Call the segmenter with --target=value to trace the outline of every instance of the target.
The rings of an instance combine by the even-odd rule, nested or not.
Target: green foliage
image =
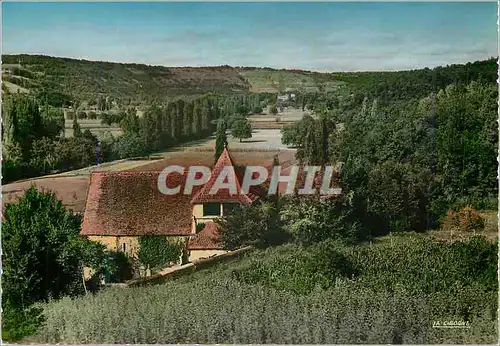
[[[461,278],[467,276],[468,262],[479,263],[474,258],[484,249],[492,248],[492,254],[497,248],[495,244],[482,243],[478,248],[467,242],[462,245],[440,244],[412,237],[395,237],[398,243],[393,246],[385,239],[370,245],[345,246],[334,242],[306,248],[296,245],[288,245],[256,251],[244,256],[241,260],[225,263],[160,285],[126,289],[111,289],[76,300],[65,299],[45,305],[46,323],[33,340],[40,343],[210,343],[237,343],[352,344],[356,343],[379,344],[455,344],[494,343],[498,336],[497,323],[498,292],[495,288],[488,290],[475,279],[469,284],[460,282]],[[470,329],[440,329],[432,327],[433,321],[469,320]],[[496,267],[496,256],[486,261]],[[461,246],[470,249],[462,253],[456,249]],[[422,288],[434,288],[424,293]],[[107,306],[96,311],[95,306]]]
[[[43,132],[42,134],[44,137],[55,138],[60,136],[65,127],[64,113],[61,109],[48,106],[44,106],[41,113]]]
[[[99,110],[111,109],[111,101],[115,101],[120,105],[126,105],[130,102],[134,105],[142,105],[149,104],[156,100],[183,95],[198,95],[213,92],[220,94],[229,94],[237,92],[248,92],[250,85],[235,69],[230,67],[176,68],[138,64],[128,64],[105,62],[99,62],[35,55],[3,55],[3,62],[17,64],[20,59],[25,69],[31,72],[36,91],[42,99],[46,96],[53,106],[59,107],[63,104],[69,105],[72,98],[67,95],[73,95],[78,101],[92,101],[96,103]]]
[[[115,283],[130,280],[133,276],[133,265],[132,261],[125,253],[117,251],[107,251],[103,263],[104,268],[100,271],[105,273],[105,277],[107,282]]]
[[[296,252],[273,258],[269,261],[264,262],[256,260],[243,269],[234,271],[233,276],[239,281],[249,284],[263,284],[278,290],[290,291],[297,294],[310,294],[315,288],[326,289],[334,285],[336,280],[343,277],[349,279],[353,278],[357,273],[347,258],[338,251],[326,249],[322,248],[316,252],[306,251],[300,249]]]
[[[138,259],[143,265],[148,265],[152,268],[159,267],[165,267],[170,262],[178,263],[181,255],[183,246],[179,243],[174,243],[165,236],[141,236],[139,239],[139,248]]]
[[[76,284],[80,283],[81,274],[79,270],[82,256],[82,248],[86,242],[79,235],[81,218],[72,212],[66,210],[53,194],[39,192],[33,187],[26,191],[24,195],[17,204],[9,203],[5,206],[5,219],[2,224],[3,264],[3,291],[7,300],[15,306],[26,307],[36,301],[59,297],[64,294],[74,293]]]
[[[298,146],[297,156],[302,162],[322,164],[326,162],[342,163],[341,183],[344,191],[352,196],[356,215],[361,225],[370,230],[372,235],[385,234],[392,231],[421,230],[435,226],[438,220],[449,209],[471,204],[474,208],[492,208],[492,196],[497,195],[495,151],[497,147],[498,137],[495,131],[497,88],[493,85],[475,81],[465,85],[450,85],[436,95],[432,94],[423,98],[388,104],[382,93],[374,101],[361,94],[354,93],[351,100],[339,99],[325,95],[309,95],[315,105],[316,120],[305,119],[282,130],[284,144]]]
[[[117,157],[121,158],[140,157],[145,155],[148,153],[147,146],[145,139],[141,136],[137,134],[132,134],[126,133],[126,134],[116,139],[113,150],[116,152]]]
[[[278,211],[276,207],[273,203],[264,202],[260,203],[255,203],[249,206],[243,205],[236,205],[229,214],[214,221],[218,224],[219,231],[224,248],[231,249],[235,249],[243,246],[252,245],[258,247],[263,247],[281,244],[287,240],[287,235],[282,232],[279,221]]]
[[[227,144],[227,135],[226,133],[227,129],[225,120],[222,119],[218,124],[217,129],[216,135],[215,156],[215,161],[217,161],[219,157],[222,153],[224,149]]]
[[[466,196],[470,203],[474,205],[483,197],[489,195],[496,195],[497,178],[497,163],[496,158],[498,138],[496,131],[498,88],[494,85],[486,85],[474,82],[465,87],[451,86],[437,94],[436,118],[438,129],[436,138],[437,166],[444,197],[448,200],[452,200]]]
[[[84,167],[95,164],[96,157],[95,156],[95,143],[93,140],[80,136],[81,137],[61,138],[56,144],[56,152],[59,155],[60,159],[58,168],[62,170],[70,170]]]
[[[264,111],[263,110],[262,106],[259,105],[257,106],[252,109],[252,113],[255,114],[260,114]]]
[[[246,118],[240,118],[242,119],[238,119],[232,124],[231,133],[235,138],[239,138],[239,139],[241,143],[242,139],[247,139],[252,137],[252,127],[249,120]]]
[[[101,123],[105,125],[112,126],[113,124],[120,125],[120,124],[126,115],[125,113],[121,112],[103,112],[100,114],[101,122]]]
[[[355,241],[363,238],[363,234],[358,224],[353,219],[351,212],[351,207],[346,199],[337,199],[333,200],[317,198],[300,199],[296,198],[292,198],[283,205],[279,213],[284,230],[291,236],[294,241],[303,244],[312,244],[329,239],[341,239],[347,241]]]
[[[200,223],[196,223],[196,233],[198,233],[202,231],[205,226],[205,223],[199,222]]]
[[[367,211],[378,216],[379,224],[385,228],[382,233],[390,231],[397,232],[411,230],[422,230],[426,228],[425,219],[421,219],[425,212],[425,197],[426,191],[431,181],[431,173],[417,166],[386,161],[375,166],[368,174],[367,191]],[[376,227],[371,227],[374,232]]]
[[[6,124],[4,126],[3,130],[7,137],[7,142],[18,142],[22,152],[23,160],[27,160],[29,158],[29,154],[31,147],[31,143],[36,139],[42,136],[44,131],[42,124],[42,120],[38,104],[32,97],[21,94],[15,94],[6,98],[2,113]]]
[[[43,136],[40,140],[36,140],[32,143],[31,156],[29,164],[41,173],[44,174],[49,172],[53,170],[59,166],[61,158],[58,152],[56,151],[57,141]]]
[[[72,124],[73,132],[73,137],[78,138],[78,137],[82,137],[82,134],[81,127],[78,122],[77,117],[76,117],[74,118],[73,119],[73,126]]]
[[[274,115],[278,114],[278,110],[276,105],[275,104],[271,106],[270,109],[270,113]]]
[[[83,111],[78,111],[77,116],[78,119],[87,119],[87,113]]]
[[[86,248],[93,243],[79,236],[80,231],[81,217],[65,209],[52,193],[41,193],[31,186],[17,203],[6,203],[5,208],[4,219],[2,223],[2,244],[3,248],[2,265],[3,274],[2,279],[2,303],[5,309],[4,327],[8,338],[16,339],[34,331],[40,321],[38,310],[32,308],[34,303],[51,299],[57,299],[65,295],[76,295],[84,291],[81,279],[81,267],[90,263],[90,259],[100,257],[99,248],[94,247]],[[19,323],[25,317],[25,322]],[[90,249],[96,250],[91,253]]]
[[[2,314],[2,340],[11,342],[18,341],[27,336],[33,335],[42,326],[44,319],[42,313],[42,309],[40,308],[31,307],[26,309],[22,309],[4,304]]]
[[[69,95],[65,92],[55,90],[58,86],[52,85],[48,86],[43,84],[42,88],[37,88],[35,92],[36,99],[40,100],[44,103],[53,107],[59,108],[62,107],[67,107],[72,105],[74,101],[73,97]]]

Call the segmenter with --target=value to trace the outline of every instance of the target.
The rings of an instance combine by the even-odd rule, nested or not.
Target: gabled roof
[[[173,195],[164,195],[158,189],[157,184],[159,172],[94,172],[91,176],[91,181],[89,189],[87,203],[82,225],[81,235],[120,236],[165,235],[188,235],[192,234],[191,224],[192,220],[192,207],[189,202],[191,196],[180,193]],[[167,187],[174,187],[180,184],[182,190],[185,183],[185,176],[175,173],[167,175]]]
[[[192,204],[199,204],[211,202],[239,203],[250,204],[259,197],[252,194],[247,195],[241,191],[241,184],[240,182],[241,178],[240,174],[237,174],[238,169],[234,165],[232,160],[226,147],[225,147],[212,170],[210,178],[206,184],[196,193],[191,201]],[[231,194],[231,191],[227,188],[219,189],[216,193],[212,194],[210,192],[220,174],[225,167],[231,167],[234,174],[233,177],[236,183],[236,194]]]

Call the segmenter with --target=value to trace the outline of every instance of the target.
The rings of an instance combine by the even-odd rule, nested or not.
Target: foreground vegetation
[[[243,258],[156,286],[125,289],[109,289],[100,293],[74,299],[67,298],[44,305],[45,324],[31,340],[42,343],[321,343],[490,343],[497,341],[496,245],[477,237],[465,243],[441,244],[430,241],[425,235],[411,234],[393,239],[382,238],[374,243],[350,246],[328,242],[309,247],[290,245],[252,252]],[[432,327],[435,321],[469,321],[470,329],[441,329]]]

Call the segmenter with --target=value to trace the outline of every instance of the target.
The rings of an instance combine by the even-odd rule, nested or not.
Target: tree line
[[[231,96],[210,94],[190,99],[179,98],[175,100],[153,103],[147,108],[142,117],[138,116],[134,107],[114,114],[105,112],[101,120],[105,125],[117,124],[122,130],[123,134],[119,136],[108,135],[99,139],[87,129],[82,130],[77,117],[73,117],[73,137],[64,137],[65,121],[62,109],[46,104],[32,95],[19,94],[7,94],[3,106],[4,121],[2,126],[4,158],[2,169],[4,183],[15,180],[60,171],[75,169],[96,164],[98,159],[102,162],[125,158],[144,156],[189,141],[204,138],[212,134],[219,119],[237,120],[238,128],[234,133],[242,138],[248,138],[248,126],[240,121],[267,100],[259,95],[235,95]]]
[[[305,163],[322,165],[342,163],[341,182],[345,193],[349,194],[360,222],[375,235],[387,233],[391,231],[422,230],[435,226],[448,210],[471,205],[478,209],[494,208],[498,191],[496,181],[497,171],[496,152],[498,144],[496,129],[498,91],[494,84],[474,81],[467,85],[452,84],[436,93],[400,104],[382,105],[375,99],[366,98],[350,112],[342,113],[339,108],[317,107],[315,113],[316,117],[306,116],[299,122],[283,129],[283,143],[298,146],[297,157]]]
[[[312,114],[304,116],[302,120],[282,129],[282,143],[298,148],[295,156],[304,164],[324,166],[329,165],[340,167],[339,183],[344,196],[334,199],[281,199],[281,203],[267,205],[273,213],[243,211],[239,219],[229,215],[220,227],[228,247],[249,244],[269,244],[269,232],[281,235],[276,238],[293,239],[301,243],[314,243],[337,237],[357,242],[382,235],[408,231],[423,231],[438,227],[447,222],[467,231],[484,229],[484,224],[475,210],[496,209],[498,195],[496,158],[498,145],[497,121],[497,108],[498,90],[495,82],[485,77],[490,75],[491,62],[467,64],[469,69],[481,67],[470,74],[460,74],[464,66],[443,68],[451,75],[458,76],[454,83],[447,84],[451,79],[447,77],[428,87],[425,95],[416,97],[402,96],[387,102],[364,92],[363,86],[351,93],[296,93],[295,107],[308,106]],[[420,81],[428,74],[417,71],[409,81]],[[248,229],[244,226],[235,226],[240,223],[251,224]],[[269,220],[281,220],[270,227]]]

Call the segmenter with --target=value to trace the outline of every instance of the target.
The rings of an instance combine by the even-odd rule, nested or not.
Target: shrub
[[[205,223],[199,222],[201,223],[197,223],[196,226],[196,233],[198,233],[202,231],[205,226]]]
[[[169,262],[178,263],[182,254],[183,246],[179,243],[174,243],[169,240],[168,237],[162,236],[141,236],[139,239],[139,248],[138,259],[142,264],[151,266],[150,268],[167,266]]]
[[[484,230],[485,225],[485,221],[475,209],[470,206],[465,206],[457,212],[453,210],[449,210],[446,215],[443,219],[442,224],[442,229],[448,231],[471,232],[479,232]]]
[[[264,247],[281,244],[287,240],[287,236],[282,230],[280,226],[278,213],[276,208],[272,203],[264,202],[259,202],[248,206],[242,205],[238,205],[233,208],[231,213],[215,221],[218,225],[219,230],[222,242],[227,249],[235,249],[242,246],[251,245],[258,247]]]
[[[105,271],[106,281],[111,283],[122,282],[131,279],[133,276],[133,265],[132,261],[125,253],[117,251],[111,251],[106,254],[105,263]]]
[[[484,219],[480,216],[478,212],[470,206],[466,206],[459,211],[458,216],[458,220],[459,228],[464,231],[470,232],[471,231],[480,231],[484,230]]]
[[[92,111],[90,111],[88,115],[88,118],[91,119],[97,119],[97,115],[96,112]]]
[[[343,199],[326,200],[309,198],[310,199],[292,199],[281,208],[280,215],[283,228],[297,243],[304,244],[312,244],[330,239],[342,239],[348,241],[356,241],[362,236],[358,224],[354,222],[350,214],[350,208],[344,204],[345,200]]]
[[[263,112],[263,108],[261,106],[258,106],[254,107],[252,112],[255,114],[261,114]]]
[[[77,114],[78,119],[86,119],[87,117],[87,113],[83,111],[79,111]]]
[[[2,339],[5,341],[18,341],[27,336],[34,334],[42,324],[44,320],[41,309],[37,307],[32,307],[23,310],[9,305],[3,306],[2,323]]]
[[[274,115],[278,114],[278,110],[276,105],[272,105],[270,108],[270,113]]]

